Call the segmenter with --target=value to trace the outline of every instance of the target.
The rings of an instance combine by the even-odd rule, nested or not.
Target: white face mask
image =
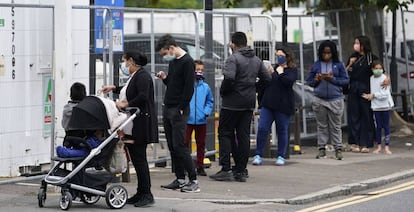
[[[121,65],[121,69],[122,73],[126,76],[129,76],[130,75],[129,70],[128,66],[127,68],[126,66],[126,62],[122,62]]]
[[[175,59],[175,56],[167,54],[163,56],[163,60],[167,61],[168,62],[169,62]]]

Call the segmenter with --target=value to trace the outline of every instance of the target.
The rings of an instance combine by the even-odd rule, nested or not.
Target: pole
[[[392,13],[392,35],[391,54],[390,72],[391,80],[392,80],[391,87],[393,92],[398,92],[398,75],[396,59],[396,10],[393,10]]]
[[[286,0],[281,0],[282,6],[282,42],[283,46],[286,46],[287,44],[287,12],[286,8],[288,1]]]
[[[204,55],[205,73],[206,81],[209,85],[213,92],[215,92],[215,70],[213,58],[213,33],[212,35],[213,29],[213,16],[212,12],[213,8],[213,0],[204,0],[204,5],[205,11],[204,15],[205,25],[204,33],[205,39],[205,57]],[[208,117],[207,120],[206,146],[207,151],[215,150],[215,117],[214,113]],[[215,153],[210,158],[215,161]],[[214,93],[214,96],[219,95],[219,94]]]

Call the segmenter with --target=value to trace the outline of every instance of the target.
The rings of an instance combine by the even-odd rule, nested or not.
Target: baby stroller
[[[78,105],[73,108],[72,115],[69,124],[69,130],[82,130],[90,132],[104,129],[106,133],[105,138],[99,146],[90,150],[89,154],[84,157],[63,158],[59,157],[53,157],[52,160],[56,163],[42,181],[38,194],[38,203],[39,207],[44,207],[46,198],[47,184],[49,184],[61,187],[60,209],[67,210],[72,206],[72,200],[78,198],[86,204],[94,204],[99,201],[100,197],[105,197],[108,207],[118,209],[124,207],[128,198],[127,190],[122,186],[118,184],[113,184],[107,188],[107,184],[113,181],[114,174],[107,171],[108,160],[119,140],[117,131],[122,129],[135,118],[137,113],[139,113],[139,108],[128,118],[126,114],[118,112],[114,102],[100,97],[92,96],[87,96]],[[88,144],[83,137],[67,136],[64,139],[64,143],[71,143],[88,148]]]

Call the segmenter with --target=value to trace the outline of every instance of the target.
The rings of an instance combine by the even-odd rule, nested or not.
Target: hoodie
[[[271,77],[263,63],[255,54],[254,50],[248,47],[242,47],[231,55],[226,61],[223,70],[224,78],[220,89],[220,93],[222,98],[222,108],[225,109],[242,111],[245,110],[254,110],[256,102],[256,86],[263,87],[271,81]],[[260,80],[256,83],[257,77]]]

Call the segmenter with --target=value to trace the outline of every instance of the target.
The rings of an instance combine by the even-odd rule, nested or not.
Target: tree
[[[176,9],[202,9],[203,7],[203,0],[182,0],[178,1],[164,0],[142,0],[138,1],[134,0],[125,0],[125,6],[128,7],[136,7],[151,8],[155,8]]]

